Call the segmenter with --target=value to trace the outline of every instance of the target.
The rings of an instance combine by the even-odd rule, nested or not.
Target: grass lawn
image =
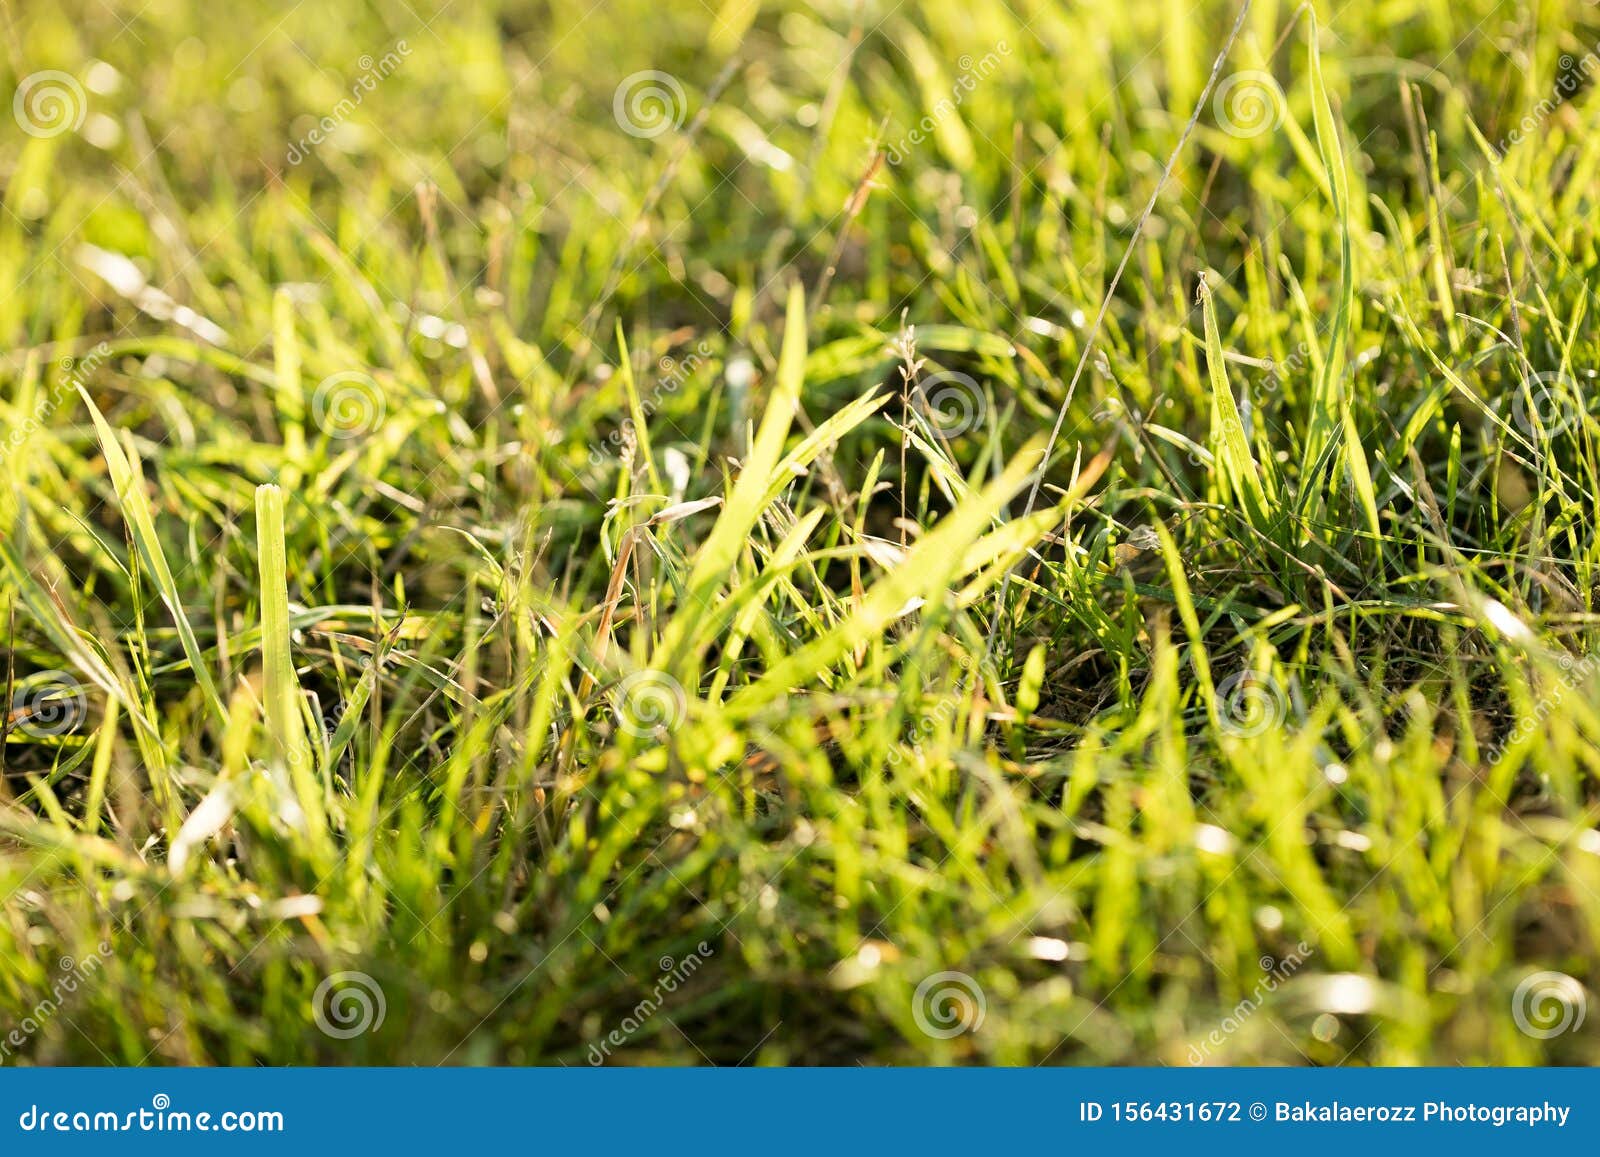
[[[1600,767],[1600,411],[1599,10],[1581,0],[1212,1],[409,0],[395,5],[12,0],[3,10],[0,255],[0,602],[6,704],[0,758],[0,1064],[1534,1064],[1600,1062]]]

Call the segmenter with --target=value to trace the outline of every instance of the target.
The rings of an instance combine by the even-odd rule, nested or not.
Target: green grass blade
[[[775,388],[760,425],[752,450],[709,536],[698,551],[687,580],[685,596],[662,640],[661,651],[666,658],[663,666],[677,666],[695,633],[695,628],[736,563],[747,538],[768,502],[772,487],[779,482],[780,457],[797,408],[804,379],[807,338],[804,291],[797,281],[789,291],[784,334]]]
[[[314,754],[306,732],[301,707],[301,693],[291,653],[284,532],[284,507],[282,490],[270,483],[256,489],[257,538],[261,607],[261,655],[263,667],[265,725],[275,764],[286,769],[299,811],[315,849],[327,851],[327,825],[324,800],[313,770]]]
[[[126,449],[85,390],[79,385],[79,391],[90,412],[124,520],[162,600],[174,621],[182,647],[209,706],[219,724],[226,725],[227,711],[184,608],[180,594],[157,534],[139,462],[130,440]]]
[[[1275,486],[1269,490],[1253,456],[1225,369],[1225,361],[1208,282],[1202,277],[1200,288],[1211,403],[1211,451],[1228,497],[1242,505],[1242,512],[1251,524],[1270,537],[1275,521]]]
[[[1003,526],[987,537],[994,543],[991,549],[973,548],[1004,504],[1017,494],[1039,464],[1043,439],[1035,439],[1018,454],[1001,475],[942,519],[911,550],[903,560],[873,586],[848,619],[825,636],[786,657],[754,683],[732,696],[728,710],[739,716],[815,681],[829,666],[861,644],[878,637],[918,598],[932,599],[947,591],[964,569],[978,569],[998,554],[1018,547],[1014,532]],[[1050,510],[1031,514],[1037,533],[1060,520],[1060,511]]]

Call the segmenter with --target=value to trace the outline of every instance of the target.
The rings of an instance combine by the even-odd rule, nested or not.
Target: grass
[[[74,0],[5,10],[6,91],[21,86],[0,149],[1,606],[8,694],[0,791],[0,1058],[9,1064],[1596,1063],[1600,1037],[1584,1013],[1600,935],[1596,536],[1600,105],[1588,92],[1600,26],[1578,0],[1277,4],[1220,4],[765,2],[243,7],[226,22],[192,2],[124,12]]]

